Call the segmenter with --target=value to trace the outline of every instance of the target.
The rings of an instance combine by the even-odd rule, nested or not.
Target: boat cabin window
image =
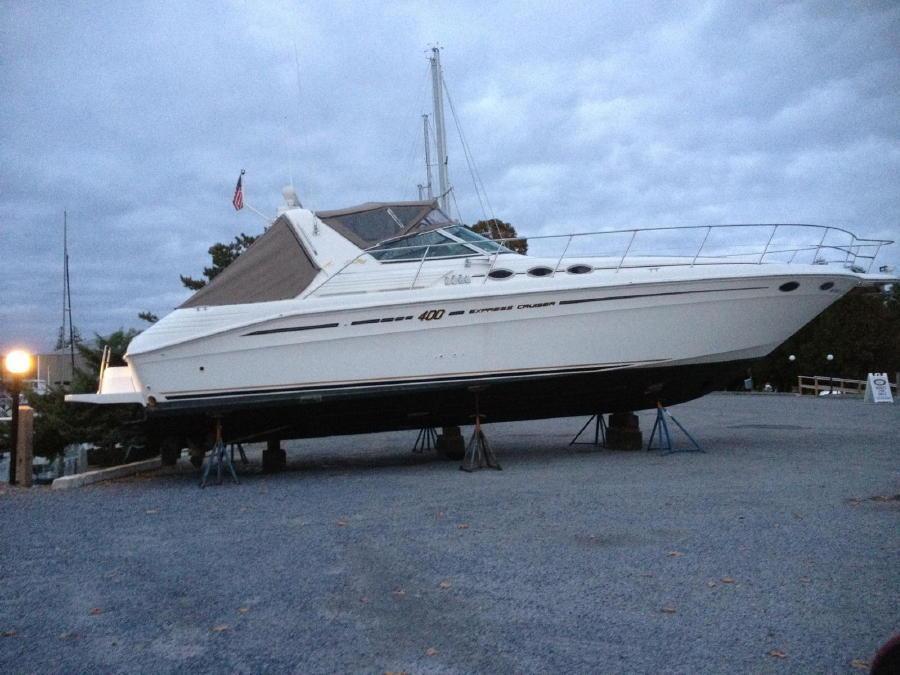
[[[426,232],[403,237],[381,244],[375,249],[368,251],[372,256],[383,262],[419,260],[424,256],[430,259],[476,255],[474,251],[464,244],[457,242],[436,230]]]

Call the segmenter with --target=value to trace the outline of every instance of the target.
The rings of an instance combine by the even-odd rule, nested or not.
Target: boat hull
[[[721,388],[746,372],[750,359],[715,363],[625,369],[500,380],[485,379],[460,382],[380,387],[376,390],[269,396],[229,397],[211,407],[209,403],[150,409],[147,418],[148,429],[154,436],[190,438],[200,446],[212,430],[215,417],[224,419],[223,432],[226,440],[236,442],[315,437],[471,424],[475,410],[475,392],[479,398],[479,409],[486,423],[503,422],[637,410],[655,407],[658,401],[667,406],[694,399]]]
[[[490,421],[508,421],[642,409],[686,401],[718,388],[741,373],[752,360],[766,355],[852,287],[856,280],[839,276],[819,275],[803,278],[775,276],[676,282],[447,299],[433,298],[416,304],[388,305],[277,317],[155,352],[131,354],[129,360],[140,390],[148,397],[148,418],[167,433],[189,434],[210,426],[211,416],[226,418],[229,438],[302,437],[470,423],[474,408],[472,387],[484,388],[480,407]]]

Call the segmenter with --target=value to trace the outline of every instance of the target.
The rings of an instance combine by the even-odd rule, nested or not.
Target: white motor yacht
[[[880,247],[891,242],[860,239],[838,228],[801,225],[714,226],[644,229],[527,238],[528,255],[513,251],[525,241],[506,242],[489,239],[450,219],[434,201],[372,203],[338,211],[311,213],[286,191],[286,204],[275,221],[243,255],[177,309],[132,340],[123,367],[104,368],[98,394],[67,396],[70,402],[138,404],[155,434],[179,439],[204,438],[216,417],[229,441],[260,440],[468,424],[473,413],[472,388],[479,388],[481,411],[489,422],[636,410],[682,402],[705,394],[741,374],[753,360],[765,356],[852,288],[896,282],[888,270],[869,272]]]

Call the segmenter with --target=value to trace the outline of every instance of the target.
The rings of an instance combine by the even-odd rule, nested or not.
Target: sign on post
[[[893,397],[891,391],[890,384],[886,373],[869,373],[867,379],[867,383],[864,402],[875,403],[893,403]]]

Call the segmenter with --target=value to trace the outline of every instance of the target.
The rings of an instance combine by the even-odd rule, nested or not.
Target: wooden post
[[[19,408],[16,462],[16,474],[17,484],[23,487],[31,487],[33,478],[33,427],[34,411],[30,406],[24,405]]]

